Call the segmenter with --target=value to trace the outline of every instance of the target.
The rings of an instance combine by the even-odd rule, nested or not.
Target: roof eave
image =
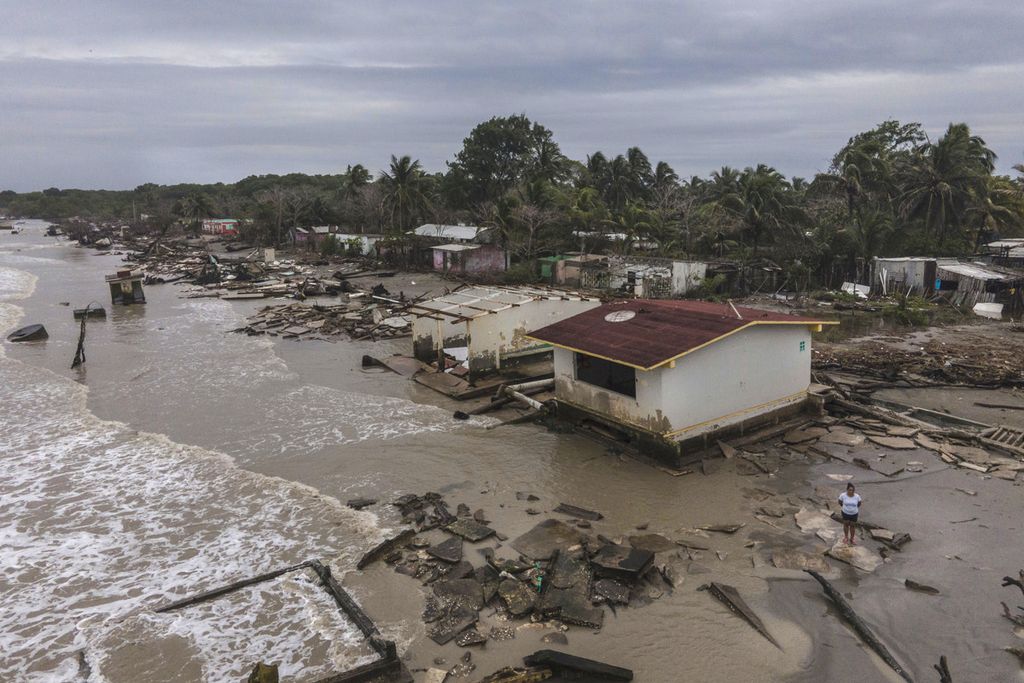
[[[660,361],[650,366],[643,366],[632,363],[538,337],[528,334],[524,336],[535,341],[546,343],[555,347],[580,353],[598,358],[643,371],[650,371],[671,363],[685,356],[695,352],[741,331],[757,325],[805,325],[809,327],[827,325],[839,325],[840,321],[830,320],[800,320],[798,321],[750,321],[746,324],[674,356]]]

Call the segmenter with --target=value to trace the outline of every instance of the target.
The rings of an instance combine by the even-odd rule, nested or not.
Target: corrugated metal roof
[[[641,369],[652,369],[752,325],[800,324],[804,325],[839,324],[835,321],[806,318],[745,307],[735,307],[742,318],[737,316],[730,305],[693,301],[665,300],[630,300],[606,304],[529,333],[529,337],[564,348],[603,358]]]
[[[936,257],[874,257],[874,260],[880,262],[933,262],[937,260]]]
[[[479,249],[482,245],[470,244],[447,244],[443,245],[439,245],[432,247],[433,250],[437,250],[451,252],[459,252]]]
[[[454,225],[432,224],[428,223],[420,226],[414,229],[413,233],[419,236],[440,238],[448,240],[467,241],[471,241],[476,238],[479,234],[488,229],[470,225]]]
[[[410,306],[409,310],[417,316],[443,317],[463,319],[470,319],[494,313],[537,300],[553,300],[598,301],[596,297],[585,296],[573,291],[526,287],[493,287],[471,286]]]
[[[973,264],[963,263],[939,263],[937,275],[941,278],[943,271],[966,277],[982,280],[996,280],[1013,279],[1011,276]]]

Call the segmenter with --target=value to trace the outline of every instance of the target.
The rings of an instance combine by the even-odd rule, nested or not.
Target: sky
[[[598,149],[612,156],[639,145],[652,160],[666,160],[683,176],[705,175],[722,166],[773,165],[788,176],[812,177],[850,137],[889,118],[921,122],[934,139],[952,122],[965,122],[998,153],[1001,173],[1024,161],[1024,6],[1022,0],[756,0],[451,2],[447,0],[379,2],[132,0],[0,0],[0,189],[27,191],[52,187],[129,189],[145,182],[231,182],[255,173],[341,173],[348,164],[362,163],[376,173],[393,155],[411,155],[432,171],[443,171],[475,124],[494,116],[522,113],[550,128],[565,154],[581,160]]]

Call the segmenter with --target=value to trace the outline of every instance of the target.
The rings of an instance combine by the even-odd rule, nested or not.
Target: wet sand
[[[899,681],[832,615],[817,585],[800,573],[753,566],[748,539],[813,548],[815,539],[803,539],[790,516],[776,521],[788,534],[753,519],[758,486],[798,503],[818,486],[841,487],[827,473],[853,473],[866,499],[865,518],[913,534],[915,541],[872,576],[837,566],[836,583],[919,680],[928,680],[940,653],[948,655],[956,680],[1014,680],[1020,667],[1001,648],[1017,640],[999,612],[999,601],[1014,598],[998,579],[1024,565],[1013,539],[1020,523],[1019,486],[961,471],[946,471],[934,453],[919,453],[929,472],[875,482],[858,468],[813,460],[792,463],[776,476],[739,474],[733,462],[718,461],[715,472],[674,478],[578,436],[552,433],[531,424],[485,431],[489,419],[453,421],[454,402],[394,374],[360,367],[360,357],[407,351],[408,340],[376,343],[294,342],[229,334],[258,303],[179,298],[181,287],[148,286],[146,306],[111,309],[102,278],[120,259],[23,233],[24,252],[0,241],[0,267],[37,275],[32,295],[0,305],[24,310],[24,322],[44,322],[52,335],[44,345],[4,346],[1,361],[9,419],[0,425],[5,463],[20,475],[5,487],[0,517],[5,578],[21,576],[21,584],[0,593],[16,609],[2,626],[0,669],[9,674],[36,671],[42,680],[69,680],[75,650],[84,646],[110,680],[194,680],[197,670],[210,681],[270,653],[289,664],[289,680],[310,680],[330,662],[358,662],[359,647],[340,624],[296,640],[297,625],[322,624],[328,614],[310,598],[298,612],[289,612],[274,590],[187,620],[154,624],[146,611],[165,600],[311,557],[327,558],[387,637],[395,638],[411,669],[426,668],[438,656],[454,664],[463,651],[427,640],[420,617],[424,593],[419,583],[380,564],[355,572],[357,556],[399,526],[398,513],[384,504],[358,514],[337,503],[361,495],[388,501],[405,492],[441,491],[449,501],[484,509],[495,528],[513,538],[543,519],[525,514],[528,505],[548,511],[561,501],[600,510],[606,517],[593,530],[611,536],[629,535],[640,523],[671,538],[699,525],[737,521],[748,525],[734,536],[714,535],[699,562],[708,569],[646,607],[609,613],[600,634],[572,627],[567,651],[633,668],[640,683],[688,680]],[[709,579],[735,584],[784,647],[778,650],[697,587]],[[542,629],[523,629],[513,641],[491,643],[475,654],[474,680],[541,647]],[[108,307],[108,320],[89,324],[85,372],[70,371],[78,325],[60,302],[71,300],[74,308],[95,299]],[[80,582],[62,585],[37,558],[49,552],[68,564]],[[906,576],[941,587],[941,597],[911,593],[901,585]],[[126,627],[145,647],[126,649],[115,644]],[[248,628],[263,634],[252,648],[236,649]],[[253,602],[269,606],[256,620],[238,619]],[[158,661],[174,661],[181,671],[153,670]],[[535,493],[538,503],[516,501],[515,491]],[[956,486],[978,490],[975,498],[957,492]],[[328,653],[305,660],[293,653]],[[949,524],[975,515],[975,523]]]

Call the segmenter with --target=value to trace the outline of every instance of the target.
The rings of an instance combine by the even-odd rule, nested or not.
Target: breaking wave
[[[106,673],[120,632],[129,626],[166,644],[177,638],[181,662],[206,676],[236,680],[256,659],[281,662],[285,680],[296,680],[362,661],[354,627],[338,622],[335,605],[321,598],[296,574],[248,591],[244,595],[163,617],[148,610],[168,600],[313,557],[328,558],[343,568],[384,533],[373,513],[355,512],[305,486],[239,469],[227,455],[170,441],[163,436],[135,431],[123,423],[99,419],[86,408],[87,388],[54,373],[7,357],[0,348],[0,385],[5,409],[0,411],[0,457],[6,474],[0,481],[0,584],[0,675],[17,680],[65,681],[79,676],[79,651],[94,668],[92,680],[114,680]],[[31,295],[36,281],[33,275],[0,266],[0,330],[10,329],[23,314],[15,302]]]

